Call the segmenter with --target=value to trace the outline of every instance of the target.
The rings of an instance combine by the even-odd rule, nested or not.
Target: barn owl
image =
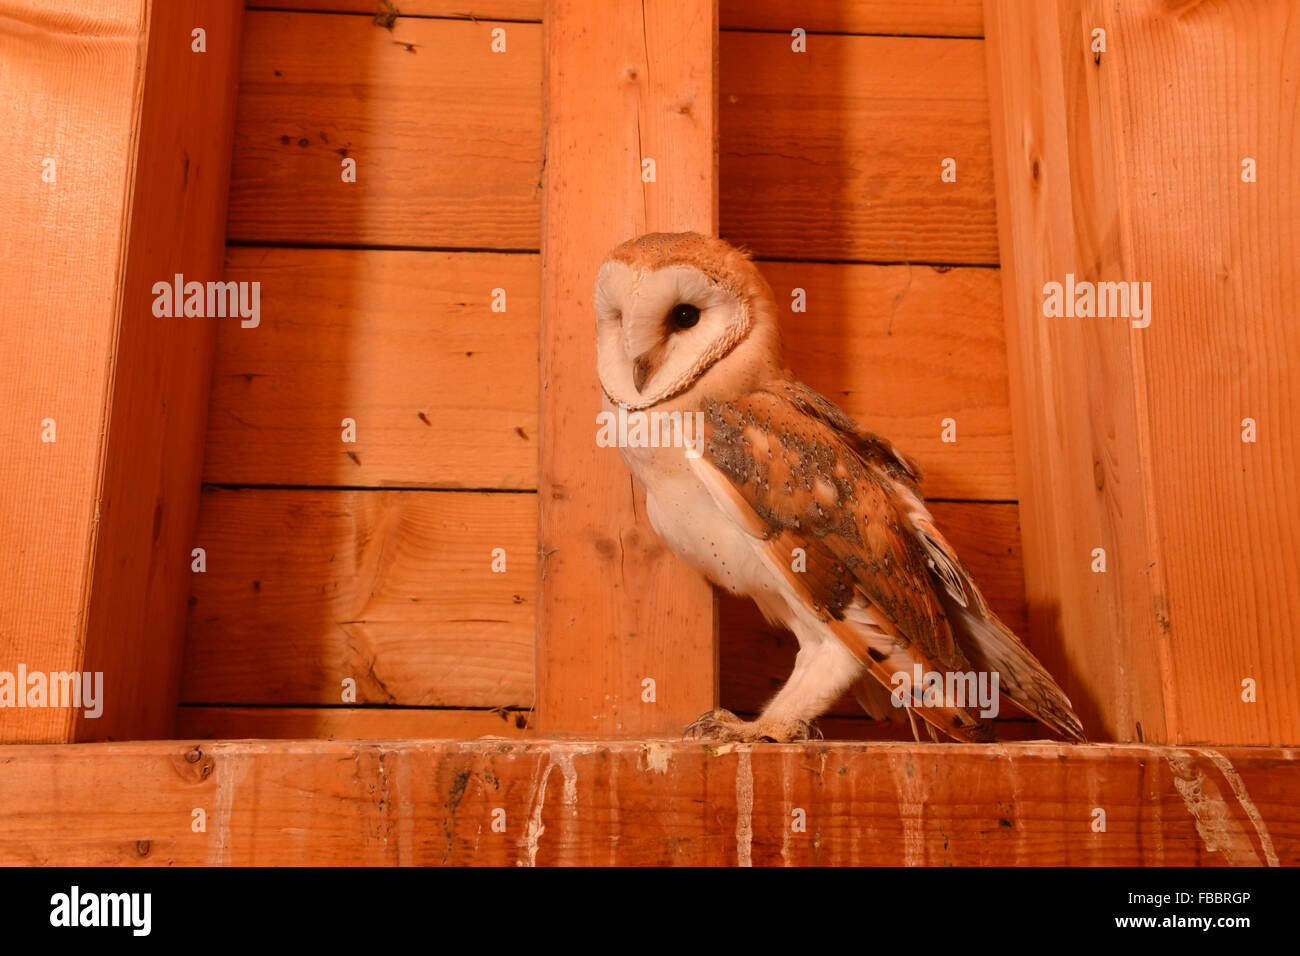
[[[1068,700],[1041,664],[991,610],[971,574],[935,525],[919,493],[920,470],[912,460],[795,378],[784,364],[773,292],[748,255],[721,240],[696,234],[654,233],[618,245],[599,268],[595,289],[597,369],[607,414],[634,421],[619,452],[645,492],[647,515],[657,534],[676,555],[728,591],[753,598],[767,619],[791,630],[800,643],[792,676],[753,722],[723,710],[710,711],[685,730],[688,737],[736,741],[807,739],[814,720],[847,691],[876,719],[923,721],[934,740],[936,732],[961,741],[993,740],[990,713],[965,694],[973,684],[949,681],[944,695],[930,674],[996,677],[996,690],[1064,737],[1082,741],[1082,728]]]

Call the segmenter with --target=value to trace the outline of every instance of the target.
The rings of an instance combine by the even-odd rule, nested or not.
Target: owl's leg
[[[822,714],[843,695],[862,674],[865,668],[841,642],[829,637],[814,642],[807,642],[802,645],[796,659],[796,665],[789,680],[768,704],[755,722],[765,737],[781,740],[807,738],[806,729],[813,720]]]
[[[714,711],[704,715],[687,729],[686,736],[727,741],[747,741],[770,740],[780,742],[807,739],[814,733],[811,723],[842,695],[862,673],[863,665],[838,641],[830,638],[802,643],[791,677],[754,722],[747,722],[726,711]]]

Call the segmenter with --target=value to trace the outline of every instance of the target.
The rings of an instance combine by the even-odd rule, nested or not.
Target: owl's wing
[[[1024,678],[1046,702],[1035,715],[1068,736],[1082,737],[1068,703],[1042,667],[988,609],[971,575],[931,522],[918,491],[919,468],[885,440],[869,432],[807,386],[779,379],[730,402],[710,401],[704,405],[704,451],[691,464],[714,499],[729,517],[751,535],[756,549],[798,600],[806,604],[887,689],[895,673],[965,672],[1002,665],[1001,689],[1020,704],[1018,678]],[[915,713],[946,734],[965,740],[992,739],[992,726],[967,707],[922,706]],[[972,638],[971,619],[996,621]]]

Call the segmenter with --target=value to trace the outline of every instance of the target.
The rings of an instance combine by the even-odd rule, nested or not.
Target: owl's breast
[[[657,534],[678,557],[707,576],[712,582],[734,593],[751,595],[772,589],[771,572],[762,564],[753,540],[720,509],[694,472],[681,449],[644,449],[619,449],[638,483],[645,489],[648,518]]]

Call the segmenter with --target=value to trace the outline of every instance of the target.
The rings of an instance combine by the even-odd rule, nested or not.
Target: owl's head
[[[724,241],[694,233],[651,233],[621,244],[612,251],[598,272],[594,299],[597,322],[597,369],[604,391],[611,401],[632,410],[648,408],[669,400],[697,386],[732,394],[777,372],[782,366],[776,308],[771,289],[747,255]]]

